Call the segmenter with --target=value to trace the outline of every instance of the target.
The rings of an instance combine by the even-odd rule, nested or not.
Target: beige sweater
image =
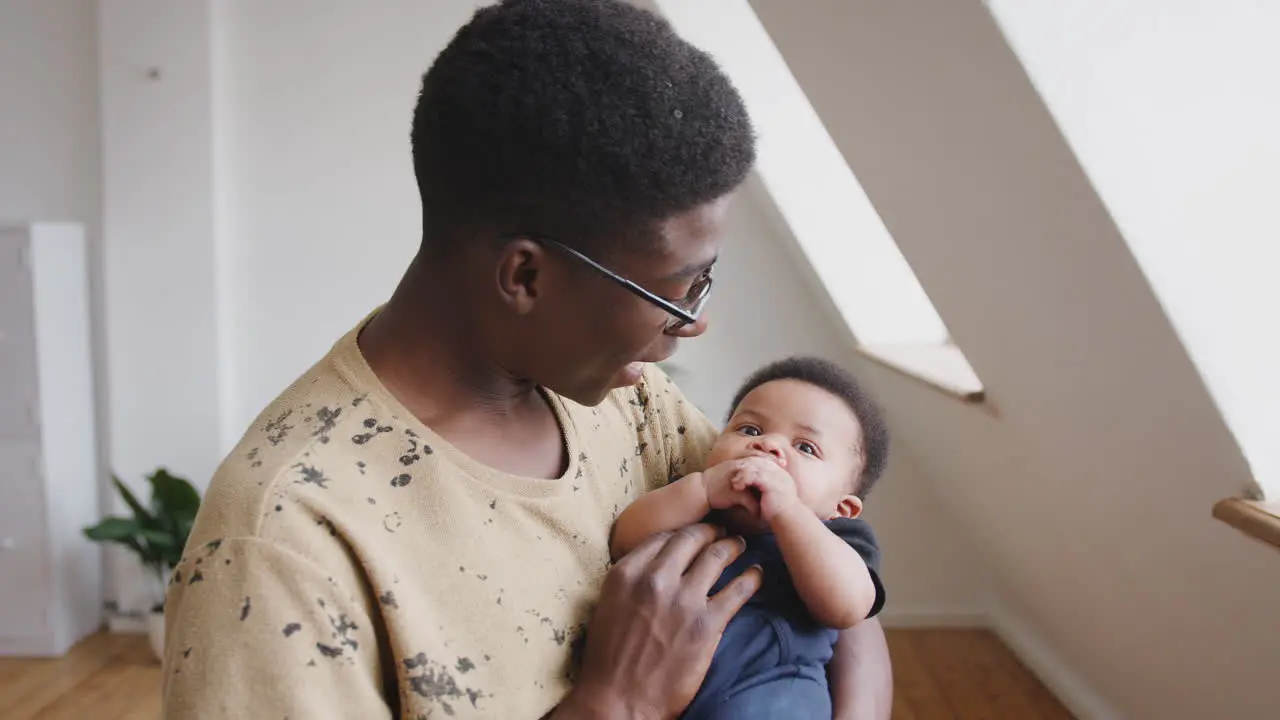
[[[589,409],[548,393],[565,436],[571,462],[563,478],[548,480],[513,476],[483,466],[451,446],[408,413],[381,385],[359,353],[355,329],[265,410],[215,474],[186,551],[168,589],[164,692],[165,718],[540,718],[560,701],[571,685],[575,654],[609,562],[608,535],[616,514],[640,494],[700,466],[716,431],[659,370],[651,368],[637,387],[614,392],[601,406]]]

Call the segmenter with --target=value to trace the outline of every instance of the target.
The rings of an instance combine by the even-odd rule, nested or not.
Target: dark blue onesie
[[[832,708],[825,666],[832,656],[838,632],[815,623],[792,584],[774,534],[747,536],[747,550],[725,571],[712,590],[713,594],[752,565],[759,564],[765,573],[762,587],[727,626],[702,686],[683,716],[683,720],[750,720],[769,718],[832,718]],[[870,570],[877,596],[868,617],[878,614],[884,603],[885,593],[878,575],[880,553],[870,526],[862,520],[836,519],[825,524],[859,553]]]

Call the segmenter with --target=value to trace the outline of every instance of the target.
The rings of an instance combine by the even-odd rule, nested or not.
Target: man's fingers
[[[688,593],[696,593],[698,597],[704,598],[724,571],[745,549],[745,542],[739,537],[721,539],[705,548],[698,556],[686,575]]]
[[[641,568],[649,565],[665,545],[673,533],[669,532],[659,532],[649,536],[635,548],[617,561],[615,566]]]
[[[716,594],[709,599],[708,606],[713,626],[720,633],[730,620],[752,596],[760,588],[763,578],[762,569],[758,566],[752,566],[737,577]]]
[[[700,523],[682,528],[670,535],[658,550],[651,564],[654,573],[666,574],[676,577],[681,576],[700,552],[707,546],[723,535],[723,529],[706,523]]]

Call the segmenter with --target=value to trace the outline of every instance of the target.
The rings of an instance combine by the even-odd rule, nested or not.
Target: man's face
[[[542,293],[529,319],[537,332],[529,372],[539,383],[576,402],[590,407],[600,403],[612,389],[636,384],[644,364],[662,361],[674,354],[678,339],[699,336],[706,328],[705,315],[693,324],[670,329],[672,315],[572,256],[549,249]],[[720,252],[728,200],[727,196],[671,218],[659,225],[659,240],[644,250],[630,252],[620,251],[592,258],[607,269],[673,304],[685,298],[696,281],[711,268]]]
[[[713,446],[707,460],[708,467],[727,461],[755,456],[765,457],[778,464],[792,476],[799,500],[823,520],[839,517],[856,517],[861,511],[861,500],[850,493],[853,479],[859,476],[863,467],[861,424],[846,403],[838,397],[814,385],[797,380],[785,379],[764,383],[745,396]],[[751,526],[757,524],[736,507],[728,520],[738,525]]]

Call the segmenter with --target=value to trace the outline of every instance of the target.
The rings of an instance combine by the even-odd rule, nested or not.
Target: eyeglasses
[[[676,301],[667,300],[651,292],[622,276],[606,268],[580,252],[560,242],[536,235],[522,234],[521,236],[543,244],[551,245],[589,266],[639,297],[669,313],[671,317],[666,326],[666,330],[675,330],[695,323],[700,315],[709,297],[713,282],[710,268],[703,271],[693,282],[684,298]]]

